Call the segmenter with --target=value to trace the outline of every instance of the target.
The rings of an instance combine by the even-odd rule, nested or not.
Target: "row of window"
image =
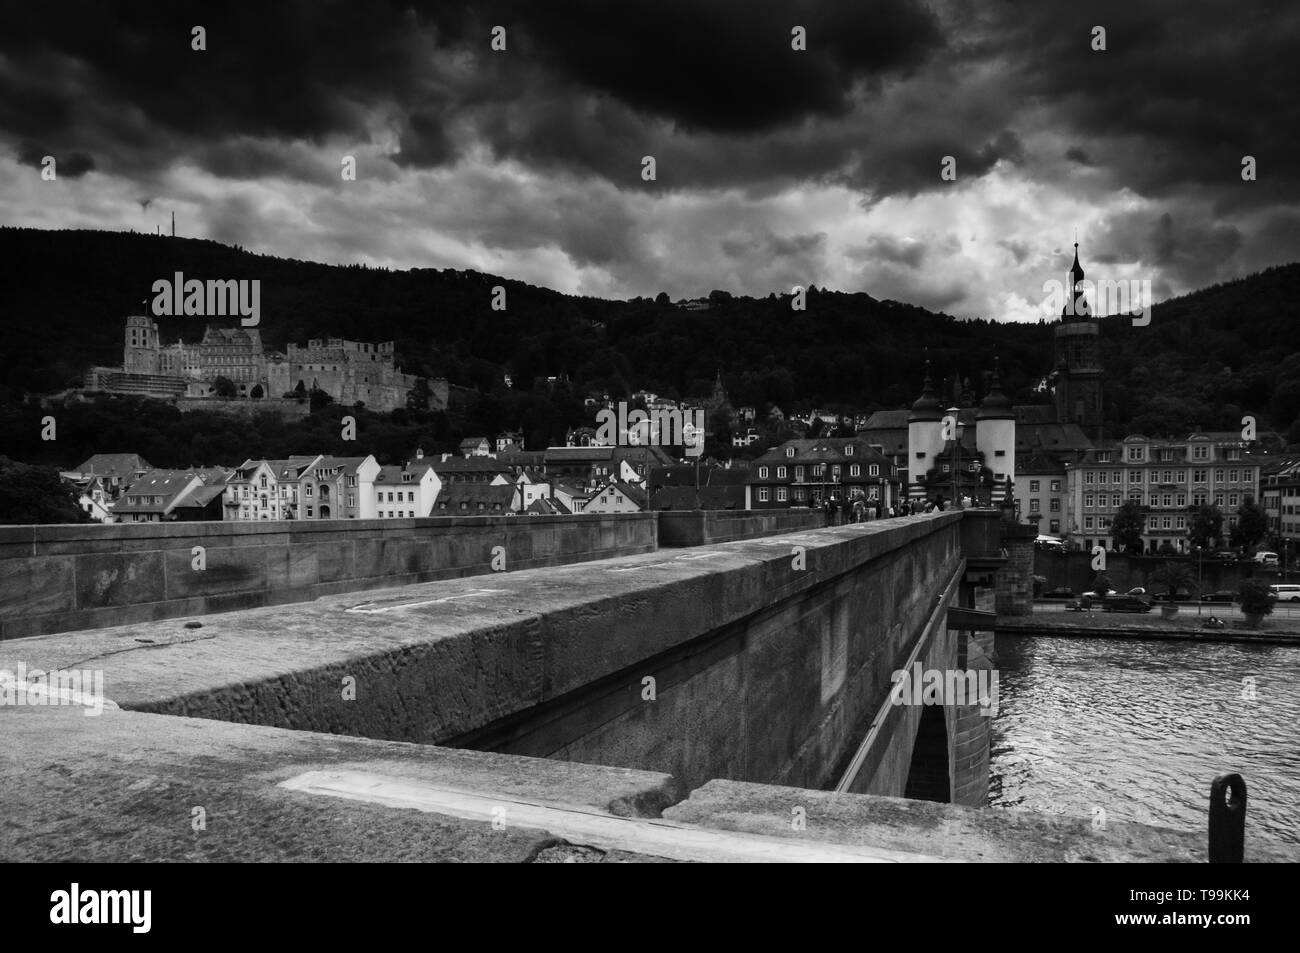
[[[1171,448],[1161,448],[1156,450],[1156,462],[1175,462],[1181,453],[1183,460],[1187,458],[1183,450]],[[1147,446],[1135,445],[1126,449],[1126,462],[1147,462]],[[1192,460],[1211,460],[1211,447],[1207,444],[1197,444],[1190,447]],[[1241,449],[1237,447],[1229,447],[1224,449],[1224,457],[1228,460],[1239,460],[1241,456]],[[1112,451],[1096,451],[1095,456],[1096,462],[1101,463],[1111,462]]]
[[[1188,470],[1152,470],[1147,471],[1149,483],[1188,483]],[[1214,479],[1216,483],[1253,482],[1253,471],[1246,470],[1215,468]],[[1096,483],[1107,484],[1107,472],[1084,470],[1084,482],[1088,484]],[[1209,470],[1205,469],[1193,469],[1191,473],[1191,483],[1207,483]],[[1128,472],[1128,483],[1139,484],[1143,482],[1142,478],[1143,470],[1131,468]],[[1110,482],[1116,484],[1123,482],[1122,470],[1110,471]]]
[[[855,447],[850,444],[844,446],[843,451],[845,456],[851,456],[855,454]],[[786,447],[786,456],[790,458],[794,457],[796,453],[796,448],[792,447]]]
[[[1040,492],[1040,480],[1029,480],[1029,492],[1034,493]],[[1061,480],[1050,480],[1050,492],[1057,493],[1061,491]]]
[[[815,464],[808,467],[813,478],[822,477],[826,474],[826,464]],[[794,480],[799,481],[805,480],[805,465],[794,466]],[[861,464],[849,464],[849,477],[856,477],[861,475]],[[787,479],[788,468],[783,465],[776,467],[776,479]],[[870,464],[868,468],[868,475],[874,477],[880,476],[880,468],[878,464]],[[759,479],[768,479],[770,470],[769,466],[761,466],[758,473]],[[832,464],[830,468],[831,475],[838,478],[841,474],[842,469],[840,464]]]

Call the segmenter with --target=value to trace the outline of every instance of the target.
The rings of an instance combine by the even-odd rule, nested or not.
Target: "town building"
[[[295,456],[282,460],[246,460],[227,478],[224,502],[224,518],[230,520],[314,520],[356,518],[377,518],[374,482],[380,468],[373,456],[343,458],[323,455],[310,456]]]
[[[222,520],[221,497],[230,471],[223,468],[195,468],[186,470],[151,470],[138,477],[112,507],[113,521],[127,523]]]
[[[413,465],[409,464],[398,466],[381,466],[373,481],[375,516],[379,518],[419,518],[433,515],[435,504],[442,487],[441,481],[431,461]]]
[[[581,511],[585,513],[605,514],[642,512],[646,507],[646,495],[642,489],[617,479],[613,479],[591,491],[586,502]]]
[[[1269,536],[1293,548],[1300,539],[1300,458],[1286,457],[1261,465],[1259,502],[1265,511]]]
[[[794,439],[768,451],[751,462],[746,480],[745,508],[750,509],[786,508],[793,506],[815,506],[828,499],[848,500],[857,494],[867,500],[876,500],[885,508],[898,501],[899,487],[894,466],[877,447],[858,437],[820,437]]]
[[[1248,496],[1258,500],[1261,459],[1250,451],[1252,445],[1242,440],[1239,431],[1194,433],[1183,439],[1152,439],[1138,434],[1095,446],[1078,462],[1067,464],[1067,481],[1062,520],[1063,533],[1079,540],[1086,550],[1098,545],[1112,549],[1111,526],[1118,508],[1129,499],[1144,505],[1147,512],[1143,551],[1154,552],[1167,540],[1178,552],[1188,552],[1188,507],[1206,505],[1217,505],[1224,514],[1224,536],[1235,523],[1235,510]]]

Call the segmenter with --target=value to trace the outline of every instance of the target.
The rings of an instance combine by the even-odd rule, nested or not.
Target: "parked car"
[[[1113,612],[1150,612],[1153,604],[1140,596],[1124,594],[1107,597],[1101,605],[1104,611]]]
[[[1134,587],[1127,591],[1126,595],[1137,596],[1147,596],[1147,590],[1142,587]]]
[[[1065,609],[1068,611],[1081,611],[1090,610],[1094,607],[1095,602],[1091,596],[1086,594],[1083,596],[1066,604]]]
[[[1279,558],[1277,553],[1265,551],[1260,551],[1255,554],[1253,558],[1254,562],[1261,565],[1275,567],[1279,565]]]
[[[1171,594],[1167,591],[1154,594],[1151,598],[1154,602],[1171,602],[1189,601],[1193,600],[1193,596],[1189,593],[1176,592]]]
[[[1279,601],[1300,602],[1300,585],[1294,584],[1277,584],[1269,586],[1271,597]]]
[[[1217,560],[1231,560],[1235,561],[1239,558],[1236,553],[1229,551],[1215,552],[1211,558]]]
[[[1074,598],[1075,594],[1073,590],[1067,587],[1058,587],[1043,593],[1043,598],[1065,598],[1067,599]]]
[[[1235,601],[1235,592],[1228,590],[1220,590],[1204,594],[1200,598],[1200,602],[1231,603]]]

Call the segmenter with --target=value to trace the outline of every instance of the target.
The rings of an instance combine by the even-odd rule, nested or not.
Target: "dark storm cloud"
[[[79,178],[95,168],[93,157],[80,152],[71,152],[62,154],[55,150],[43,148],[31,143],[24,143],[17,148],[16,155],[17,161],[21,164],[40,169],[44,167],[43,161],[46,156],[52,156],[55,160],[55,170],[57,175],[73,178]]]
[[[1300,57],[1295,53],[1300,35],[1300,8],[1286,0],[1269,0],[1248,4],[1187,3],[1173,0],[1134,4],[1126,0],[1101,0],[1085,4],[1000,4],[995,22],[987,24],[989,47],[1012,63],[1016,92],[1051,104],[1053,122],[1095,143],[1088,151],[1094,162],[1110,165],[1127,186],[1147,196],[1171,195],[1191,185],[1221,189],[1235,208],[1295,197],[1295,176],[1300,173],[1300,102],[1293,91],[1300,87]],[[1241,157],[1253,153],[1270,174],[1241,189]],[[1093,26],[1106,27],[1107,51],[1095,53],[1090,46]]]

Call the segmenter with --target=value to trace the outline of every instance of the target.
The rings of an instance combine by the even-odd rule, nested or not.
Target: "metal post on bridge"
[[[1244,841],[1247,794],[1246,784],[1240,774],[1226,773],[1215,778],[1211,786],[1209,812],[1208,863],[1244,863]]]

